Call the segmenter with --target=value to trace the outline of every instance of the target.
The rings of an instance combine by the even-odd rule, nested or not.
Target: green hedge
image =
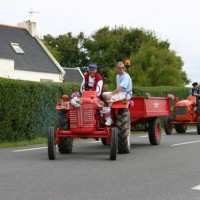
[[[58,97],[59,99],[64,94],[71,94],[72,87],[76,84],[64,83],[41,83],[35,82],[6,79],[0,78],[0,138],[0,142],[5,141],[16,141],[28,139],[33,139],[39,136],[47,134],[48,126],[55,126],[57,115],[56,109],[55,108]]]
[[[144,95],[146,93],[150,93],[151,96],[160,97],[168,97],[166,96],[170,93],[174,95],[175,97],[179,97],[180,99],[184,99],[188,96],[190,88],[184,87],[179,87],[163,86],[159,86],[155,87],[134,87],[133,91],[133,95],[137,96],[140,95]]]
[[[17,141],[37,138],[37,137],[46,135],[49,126],[56,126],[57,112],[55,108],[57,101],[63,94],[67,94],[70,96],[72,92],[72,89],[75,85],[80,88],[80,84],[70,83],[44,83],[25,81],[8,79],[0,78],[0,142],[7,141]],[[160,87],[146,88],[134,87],[134,95],[143,95],[148,92],[153,96],[158,96],[165,97],[170,92],[182,99],[186,98],[188,94],[189,88]]]

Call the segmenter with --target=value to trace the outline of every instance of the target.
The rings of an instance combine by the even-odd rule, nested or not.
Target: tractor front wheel
[[[152,145],[156,145],[160,144],[161,136],[161,126],[160,119],[156,117],[154,118],[153,118],[150,120],[148,130],[149,140]]]
[[[48,154],[49,160],[54,160],[56,157],[56,150],[55,139],[55,135],[54,128],[52,127],[49,128],[48,139]]]
[[[118,137],[118,130],[115,126],[114,128],[113,126],[111,134],[111,138],[110,153],[110,160],[116,160],[117,149]]]
[[[175,128],[177,133],[185,133],[187,130],[187,125],[179,124],[175,124]]]

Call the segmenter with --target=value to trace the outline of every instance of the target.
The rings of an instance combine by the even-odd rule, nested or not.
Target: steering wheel
[[[92,88],[86,88],[85,85],[86,87],[86,83],[82,85],[81,90],[83,91],[84,90],[88,91],[92,91]],[[89,83],[94,84],[95,84],[97,89],[96,92],[99,93],[100,91],[100,86],[95,83],[89,82],[88,81],[87,86]]]

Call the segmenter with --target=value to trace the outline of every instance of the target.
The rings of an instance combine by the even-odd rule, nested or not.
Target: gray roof
[[[64,69],[66,73],[64,77],[64,82],[73,82],[82,83],[83,77],[84,77],[79,67],[73,68],[63,67],[63,69]]]
[[[36,39],[35,37],[31,36],[31,34],[24,28],[15,27],[3,25],[0,24],[0,58],[10,59],[14,60],[15,64],[14,68],[18,70],[23,70],[39,72],[43,72],[60,74],[61,72]],[[11,45],[11,43],[18,43],[25,53],[26,54],[17,54],[14,50]]]

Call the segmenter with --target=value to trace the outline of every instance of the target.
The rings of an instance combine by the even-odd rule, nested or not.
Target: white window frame
[[[10,43],[12,47],[17,54],[25,54],[25,53],[18,43]]]

